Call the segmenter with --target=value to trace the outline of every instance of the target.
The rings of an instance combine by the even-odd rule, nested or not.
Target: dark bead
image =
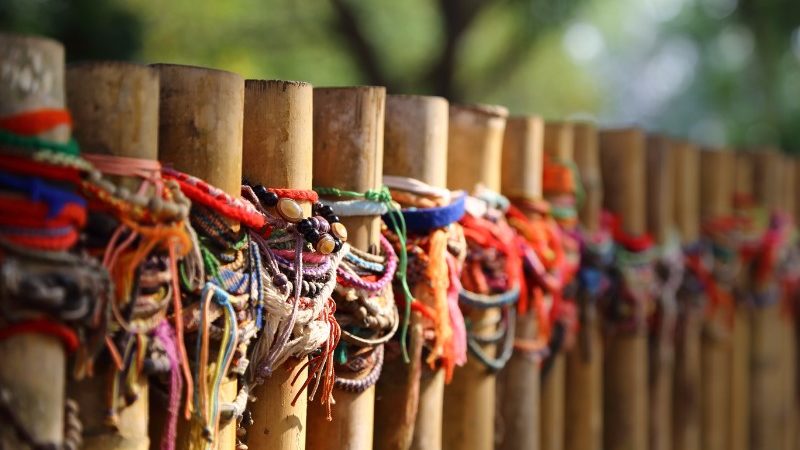
[[[334,238],[335,240],[334,253],[338,253],[342,248],[343,247],[343,243],[340,239]]]
[[[324,205],[318,209],[319,215],[326,217],[333,214],[333,209],[328,205]]]
[[[283,273],[277,273],[273,278],[273,284],[278,287],[286,286],[289,280]]]
[[[312,229],[307,232],[303,233],[306,240],[313,244],[317,242],[320,238],[320,234],[317,230],[313,229]]]
[[[331,223],[335,223],[340,222],[340,218],[336,215],[335,214],[331,214],[326,216],[325,216],[328,222]]]
[[[314,215],[318,215],[319,214],[319,210],[324,206],[321,202],[315,202],[312,206],[312,212]]]
[[[330,230],[330,226],[328,221],[324,218],[322,216],[318,216],[320,217],[316,218],[317,222],[317,226],[315,228],[322,233],[326,233]]]
[[[296,226],[299,231],[304,234],[308,231],[316,228],[313,223],[312,220],[307,219],[303,219]]]
[[[279,199],[278,195],[270,191],[261,185],[256,185],[253,189],[256,195],[261,203],[266,206],[273,207],[277,204]]]

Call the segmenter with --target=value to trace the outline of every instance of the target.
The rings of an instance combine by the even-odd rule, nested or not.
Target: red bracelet
[[[48,335],[59,339],[69,353],[76,351],[79,345],[79,341],[75,332],[70,328],[60,323],[46,319],[35,319],[9,325],[0,330],[0,340],[5,340],[12,337],[24,334],[39,334]]]
[[[4,117],[0,118],[0,129],[6,130],[19,135],[30,136],[34,136],[51,130],[62,125],[72,126],[72,119],[68,111],[64,109],[43,109],[39,110],[26,112],[16,115]]]
[[[282,198],[286,198],[294,200],[300,202],[309,202],[313,203],[317,202],[319,198],[317,192],[312,190],[291,189],[279,188],[267,188],[267,190],[274,193]]]
[[[81,174],[78,169],[70,167],[63,167],[50,164],[42,163],[23,157],[14,156],[5,154],[0,154],[0,166],[5,171],[21,175],[34,176],[47,179],[51,181],[63,181],[78,185],[81,180]]]

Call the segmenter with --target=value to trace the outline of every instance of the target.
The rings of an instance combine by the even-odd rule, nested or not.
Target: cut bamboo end
[[[448,111],[449,105],[446,99],[439,97],[404,95],[389,95],[386,100],[386,111],[384,147],[383,175],[405,176],[419,180],[436,187],[445,187],[447,182]]]
[[[74,136],[80,143],[82,152],[154,160],[158,157],[159,76],[156,68],[123,62],[112,61],[71,64],[66,71],[67,96],[70,110],[74,119]]]
[[[672,150],[674,154],[674,173],[675,221],[683,243],[688,244],[696,242],[699,238],[700,220],[699,222],[700,210],[699,200],[700,196],[700,157],[696,147],[687,141],[673,142]]]
[[[159,138],[159,159],[178,170],[201,178],[231,195],[239,196],[241,190],[244,95],[244,80],[240,75],[220,70],[181,65],[157,64],[152,66],[160,72]]]
[[[539,117],[527,116],[525,117],[511,117],[507,121],[503,142],[501,164],[501,193],[511,198],[542,199],[542,184],[544,121]]]
[[[603,186],[605,191],[603,198],[605,208],[619,216],[623,230],[628,234],[639,235],[646,232],[645,188],[645,148],[646,144],[644,132],[637,128],[628,128],[624,129],[604,130],[600,132],[600,156]]]
[[[595,125],[587,122],[575,122],[573,128],[574,144],[573,142],[574,160],[577,165],[585,195],[583,204],[579,206],[579,218],[586,231],[593,232],[599,231],[602,209],[603,189],[600,168],[598,140],[598,133]]]
[[[502,141],[508,112],[503,106],[489,105],[450,105],[449,114],[448,155],[448,187],[455,190],[465,190],[471,193],[479,184],[489,189],[499,191],[501,187],[501,163]]]
[[[659,244],[665,244],[671,239],[674,228],[675,206],[673,169],[674,161],[671,143],[666,137],[658,135],[649,135],[647,139],[646,174],[647,220],[647,228]]]

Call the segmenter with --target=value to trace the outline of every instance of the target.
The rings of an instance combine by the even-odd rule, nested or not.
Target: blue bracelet
[[[450,204],[445,206],[439,207],[419,209],[413,208],[403,209],[402,211],[405,221],[408,234],[426,234],[435,229],[445,227],[460,220],[464,216],[466,195],[462,192],[458,192],[453,198]],[[391,227],[391,220],[384,214],[383,219],[386,224]]]
[[[44,181],[40,178],[34,177],[20,176],[5,172],[0,171],[0,186],[19,192],[25,193],[30,200],[35,201],[42,201],[48,205],[48,217],[52,218],[60,213],[64,206],[70,203],[78,204],[83,207],[87,204],[83,197]]]

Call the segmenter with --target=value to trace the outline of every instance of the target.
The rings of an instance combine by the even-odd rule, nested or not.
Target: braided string
[[[390,190],[385,186],[380,189],[362,192],[351,191],[328,187],[315,187],[314,189],[319,195],[343,198],[362,198],[368,201],[385,205],[387,209],[386,216],[392,229],[396,230],[399,242],[399,259],[396,276],[401,286],[405,301],[403,319],[400,334],[401,347],[403,358],[406,363],[410,363],[407,340],[412,304],[415,300],[408,283],[407,276],[408,262],[407,247],[407,231],[404,218],[401,210],[392,200]]]

